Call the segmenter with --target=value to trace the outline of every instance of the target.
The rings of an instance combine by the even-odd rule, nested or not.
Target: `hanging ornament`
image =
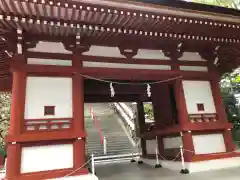
[[[115,95],[115,91],[112,83],[110,83],[110,89],[111,97],[114,97]]]
[[[147,93],[148,97],[151,97],[151,87],[148,83],[147,85]]]

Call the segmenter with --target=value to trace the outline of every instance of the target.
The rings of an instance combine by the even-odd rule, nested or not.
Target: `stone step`
[[[113,109],[110,108],[108,104],[90,104],[90,106],[94,108],[95,115],[98,121],[99,127],[104,137],[106,137],[107,141],[107,155],[112,155],[125,154],[132,153],[132,152],[134,148],[129,140],[129,139],[125,132],[119,123],[119,121],[120,117],[116,114],[115,115]],[[104,156],[103,150],[103,146],[100,142],[100,136],[98,130],[95,126],[94,122],[91,118],[89,113],[84,113],[88,116],[85,116],[85,126],[87,133],[86,153],[89,154],[95,153],[95,156]]]

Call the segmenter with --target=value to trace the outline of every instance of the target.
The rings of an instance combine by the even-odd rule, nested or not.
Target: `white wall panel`
[[[67,51],[64,47],[64,45],[60,42],[53,42],[39,41],[39,43],[37,43],[36,47],[32,48],[29,48],[28,51],[39,52],[44,52],[55,53],[72,54],[72,52],[71,51]]]
[[[170,58],[166,57],[161,50],[157,50],[143,49],[139,49],[137,55],[136,55],[132,58],[137,59],[145,59],[160,60],[170,60]]]
[[[171,70],[171,66],[165,65],[148,65],[132,64],[116,63],[112,63],[96,62],[89,62],[83,61],[83,67],[92,67],[109,68],[114,68],[131,69],[144,69],[161,70]]]
[[[55,170],[68,168],[72,168],[73,166],[73,145],[71,144],[64,144],[62,145],[50,145],[44,146],[24,147],[22,148],[21,157],[21,173],[39,172],[40,171]]]
[[[25,119],[51,118],[55,118],[72,117],[72,79],[70,78],[48,77],[27,77],[26,95],[25,106]],[[55,106],[55,116],[44,116],[44,106]]]
[[[176,137],[167,137],[163,138],[164,149],[167,149],[180,148],[180,147],[182,144],[182,137],[180,136]]]
[[[115,57],[124,58],[126,57],[121,54],[119,49],[117,48],[119,47],[113,47],[97,46],[91,46],[89,50],[89,51],[83,53],[83,55],[99,56],[104,57]]]
[[[183,85],[184,93],[186,101],[187,109],[189,114],[212,113],[216,113],[216,111],[212,94],[210,82],[206,81],[183,81]],[[204,104],[205,111],[198,111],[197,106],[198,102],[200,105],[201,103]]]
[[[193,135],[193,139],[194,149],[196,154],[208,154],[215,153],[226,152],[226,149],[224,141],[223,135],[219,133],[220,134],[211,134],[197,135]]]
[[[27,61],[28,64],[43,65],[51,65],[66,66],[72,66],[72,61],[70,60],[62,60],[48,59],[44,59],[32,58],[28,58]]]
[[[203,59],[202,59],[200,55],[198,53],[194,52],[184,52],[182,57],[179,58],[180,61],[207,61]]]
[[[157,140],[153,139],[155,140],[146,140],[146,148],[147,154],[156,154]]]
[[[204,72],[208,72],[208,68],[203,66],[180,66],[180,70],[185,71],[197,71]]]

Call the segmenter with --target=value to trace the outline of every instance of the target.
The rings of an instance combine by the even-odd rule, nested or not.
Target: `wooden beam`
[[[126,64],[135,64],[154,65],[168,65],[173,66],[171,65],[190,66],[207,66],[206,62],[200,61],[190,61],[166,60],[158,59],[160,60],[150,59],[130,59],[126,58],[108,57],[95,56],[85,55],[81,55],[81,59],[82,61],[95,62],[117,63]],[[64,60],[70,60],[72,56],[71,54],[50,53],[42,52],[33,52],[27,51],[26,53],[26,57],[31,58],[53,59]]]

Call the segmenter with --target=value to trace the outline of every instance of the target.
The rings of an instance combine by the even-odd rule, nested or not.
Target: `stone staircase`
[[[93,154],[97,157],[109,157],[107,158],[116,157],[122,157],[125,155],[130,155],[133,150],[133,145],[129,136],[125,128],[121,118],[118,114],[115,113],[113,109],[109,107],[109,104],[105,103],[91,103],[93,104],[85,104],[85,127],[88,134],[87,139],[86,148],[86,152],[88,155]],[[88,108],[89,105],[93,108],[95,115],[97,118],[99,126],[103,135],[106,139],[107,148],[107,152],[108,153],[104,154],[104,148],[102,143],[101,145],[100,135],[97,128],[94,126],[94,122],[90,116],[90,112]]]

